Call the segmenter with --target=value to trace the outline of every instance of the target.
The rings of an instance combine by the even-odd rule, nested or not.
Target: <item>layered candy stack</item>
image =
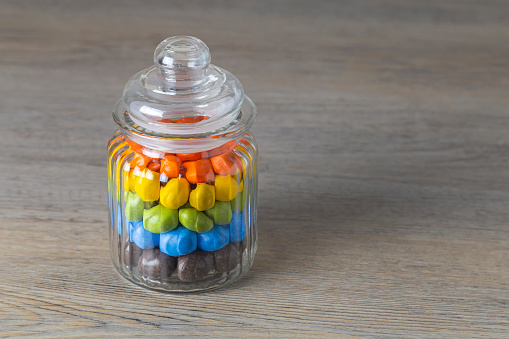
[[[214,272],[221,273],[228,272],[236,268],[241,261],[247,230],[244,211],[248,193],[248,163],[236,153],[235,143],[231,142],[211,151],[187,154],[164,154],[155,158],[147,156],[137,144],[127,140],[132,150],[127,156],[121,172],[125,192],[124,197],[125,203],[123,213],[128,240],[123,251],[124,264],[131,269],[139,270],[144,278],[160,281],[168,280],[176,270],[180,281],[191,282],[199,280]],[[119,217],[118,234],[122,234],[122,223]]]

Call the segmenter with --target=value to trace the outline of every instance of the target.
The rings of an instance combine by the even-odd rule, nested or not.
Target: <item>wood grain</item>
[[[505,1],[270,1],[244,2],[222,1],[89,1],[0,1],[0,316],[0,336],[63,338],[161,336],[308,338],[313,337],[437,338],[452,337],[506,337],[509,332],[509,160],[509,4]],[[254,266],[242,280],[223,290],[199,294],[176,295],[151,292],[124,281],[110,264],[107,236],[106,142],[115,129],[110,113],[129,76],[151,64],[153,49],[164,38],[177,34],[197,35],[209,45],[214,63],[235,73],[259,108],[259,116],[253,131],[260,145],[259,247]]]

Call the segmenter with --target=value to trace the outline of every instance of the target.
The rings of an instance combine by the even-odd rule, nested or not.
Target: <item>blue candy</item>
[[[244,217],[244,212],[238,212],[238,211],[233,214],[229,229],[230,229],[230,241],[233,242],[242,241],[244,238],[246,234],[246,227]]]
[[[197,246],[197,233],[186,228],[182,226],[178,226],[177,228],[171,231],[160,234],[160,248],[161,252],[171,256],[179,256],[188,254],[196,250]]]
[[[159,234],[153,233],[148,231],[144,229],[142,220],[135,222],[129,222],[129,234],[130,240],[136,244],[139,248],[146,249],[151,249],[157,247],[159,244]]]
[[[220,249],[227,245],[229,241],[230,234],[229,230],[222,225],[216,225],[209,231],[197,234],[198,239],[198,243],[197,245],[199,249],[206,251],[215,251]]]
[[[121,206],[119,202],[117,205],[117,211],[116,215],[117,225],[118,234],[121,235],[122,233],[122,215]]]

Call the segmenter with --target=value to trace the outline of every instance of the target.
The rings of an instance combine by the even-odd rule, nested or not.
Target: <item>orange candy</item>
[[[168,119],[169,118],[164,118],[156,121],[159,121],[157,122],[168,123],[174,123],[174,120]]]
[[[161,161],[161,173],[163,173],[169,178],[175,178],[179,176],[181,161],[180,159],[175,156],[171,155],[166,155]]]
[[[179,119],[174,122],[178,123],[196,123],[209,118],[209,116],[200,116],[196,117],[187,117]]]
[[[203,159],[201,160],[185,162],[183,165],[186,169],[186,177],[189,182],[193,184],[196,183],[202,183],[213,182],[215,177],[213,168],[210,159]]]
[[[137,153],[142,153],[143,147],[137,143],[128,138],[125,139],[127,140],[125,140],[133,150]]]
[[[184,123],[196,123],[209,118],[209,116],[198,116],[196,117],[186,117],[175,120],[165,118],[158,120],[158,122],[167,123],[175,123],[179,124]]]
[[[234,151],[229,151],[222,154],[211,158],[211,162],[214,172],[221,175],[234,175],[237,171],[242,170],[242,164],[240,158],[236,155]]]
[[[130,168],[132,169],[137,167],[141,170],[145,169],[149,163],[152,159],[140,153],[136,153],[130,164]]]
[[[207,152],[199,152],[197,153],[183,153],[177,154],[178,158],[182,161],[194,161],[199,160],[205,158],[209,157],[208,156]]]
[[[161,164],[159,160],[152,160],[147,166],[148,169],[154,172],[159,172],[160,170]]]
[[[214,157],[222,154],[227,152],[235,147],[235,145],[236,145],[234,140],[228,142],[223,145],[213,149],[208,152],[209,157]]]

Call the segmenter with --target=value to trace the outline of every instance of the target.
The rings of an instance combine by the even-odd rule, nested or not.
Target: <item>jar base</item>
[[[197,281],[189,282],[181,281],[177,276],[176,272],[168,279],[164,281],[155,280],[142,275],[140,270],[136,267],[132,268],[128,266],[122,267],[118,265],[116,260],[112,260],[114,266],[117,272],[123,277],[129,281],[139,286],[152,290],[171,293],[194,293],[218,289],[229,285],[235,282],[244,276],[249,270],[253,262],[252,260],[244,260],[240,263],[231,271],[222,273],[218,272],[210,273],[204,278]],[[243,257],[247,257],[247,253],[243,253]]]

